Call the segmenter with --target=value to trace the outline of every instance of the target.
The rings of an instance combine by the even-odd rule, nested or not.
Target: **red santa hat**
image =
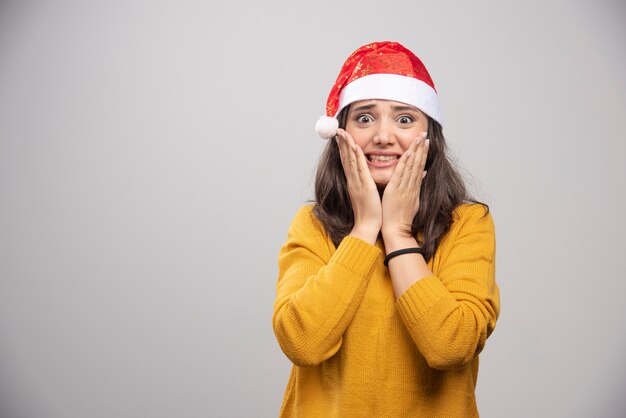
[[[363,46],[352,53],[345,62],[329,94],[326,106],[326,115],[319,118],[315,126],[316,133],[325,139],[329,139],[336,135],[338,127],[337,117],[340,111],[353,102],[370,99],[383,99],[397,101],[416,107],[442,125],[442,117],[434,84],[426,68],[420,59],[409,50],[397,42],[375,42]]]

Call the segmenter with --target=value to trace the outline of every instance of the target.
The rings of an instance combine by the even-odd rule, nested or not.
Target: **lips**
[[[368,166],[377,167],[381,168],[388,167],[395,165],[399,161],[400,155],[392,153],[373,153],[369,154],[366,154]]]
[[[365,155],[369,161],[388,161],[394,159],[399,159],[401,155],[400,153],[391,152],[380,151],[376,152],[366,153]]]

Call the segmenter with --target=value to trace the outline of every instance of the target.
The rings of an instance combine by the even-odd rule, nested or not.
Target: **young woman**
[[[436,91],[424,64],[410,51],[396,42],[375,42],[357,49],[346,61],[328,98],[326,115],[316,125],[317,132],[329,141],[320,159],[315,186],[316,202],[302,207],[293,220],[278,259],[279,272],[272,327],[280,346],[293,365],[280,413],[281,417],[478,417],[475,395],[479,354],[493,331],[500,311],[499,290],[495,281],[495,229],[488,206],[470,198],[459,174],[448,159]]]

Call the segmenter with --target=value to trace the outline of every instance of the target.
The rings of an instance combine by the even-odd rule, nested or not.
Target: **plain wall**
[[[323,143],[312,130],[343,61],[357,47],[375,40],[397,40],[413,50],[426,64],[436,84],[444,114],[444,133],[474,195],[490,205],[497,234],[497,280],[501,289],[502,313],[482,355],[476,400],[482,417],[619,417],[626,408],[626,315],[624,270],[626,118],[626,6],[620,1],[417,2],[341,1],[332,2],[90,1],[50,1],[0,2],[0,418],[199,417],[272,417],[278,414],[291,366],[275,340],[271,325],[277,273],[276,257],[295,211],[312,196],[312,178]]]

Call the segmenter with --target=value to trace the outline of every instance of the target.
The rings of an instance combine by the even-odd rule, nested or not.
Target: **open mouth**
[[[365,156],[367,157],[367,159],[372,162],[386,162],[396,160],[400,157],[396,155],[383,155],[369,154]]]

